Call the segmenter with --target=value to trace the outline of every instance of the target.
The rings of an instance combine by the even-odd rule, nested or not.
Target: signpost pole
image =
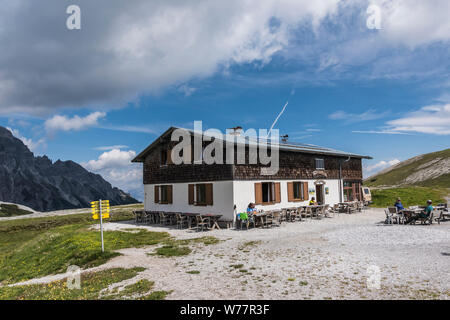
[[[104,247],[103,234],[102,217],[102,201],[100,198],[99,202],[99,206],[100,212],[99,211],[100,217],[100,222],[101,236],[101,240],[102,252],[104,252]]]

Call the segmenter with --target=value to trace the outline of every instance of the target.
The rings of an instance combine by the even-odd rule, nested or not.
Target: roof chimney
[[[242,132],[242,127],[238,126],[235,127],[227,129],[231,131],[229,134],[231,135],[240,136]]]

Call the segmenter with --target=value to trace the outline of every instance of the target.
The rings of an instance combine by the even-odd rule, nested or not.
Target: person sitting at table
[[[251,202],[251,204],[250,202],[247,208],[248,219],[251,221],[253,221],[253,213],[254,215],[257,211],[256,207],[255,209],[255,204]]]
[[[434,209],[432,205],[432,200],[427,200],[427,205],[424,211],[423,211],[419,213],[419,218],[428,218],[431,213]]]
[[[315,197],[312,197],[309,203],[310,206],[317,205],[317,202],[315,201]]]
[[[399,199],[398,197],[394,205],[397,209],[397,212],[399,212],[405,209],[402,204],[401,201],[400,197]]]

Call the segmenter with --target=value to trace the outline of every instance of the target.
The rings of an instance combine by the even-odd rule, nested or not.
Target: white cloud
[[[336,120],[343,120],[347,123],[351,123],[365,121],[374,120],[379,119],[384,117],[389,113],[388,111],[384,112],[377,112],[379,111],[372,109],[370,109],[362,113],[350,113],[340,110],[333,113],[329,115],[329,119]]]
[[[219,71],[225,72],[237,64],[267,64],[275,54],[302,59],[321,70],[345,71],[345,65],[369,65],[380,56],[395,60],[390,64],[382,64],[375,74],[382,76],[391,71],[390,66],[402,65],[400,73],[415,66],[409,59],[407,63],[394,59],[405,52],[385,56],[384,47],[408,46],[412,48],[438,42],[447,43],[450,38],[450,2],[446,0],[371,0],[314,0],[235,0],[221,1],[199,0],[168,1],[164,0],[133,0],[133,6],[124,1],[94,0],[77,0],[82,12],[82,30],[69,31],[65,28],[64,15],[67,3],[56,0],[28,1],[12,1],[0,0],[0,43],[8,43],[8,50],[0,50],[0,114],[26,113],[35,114],[50,113],[54,108],[69,107],[96,107],[106,105],[110,108],[122,106],[142,94],[151,94],[192,80],[208,77]],[[369,2],[380,5],[382,13],[382,29],[372,32],[365,27],[366,11]],[[317,74],[303,73],[303,78],[314,80]]]
[[[27,138],[21,134],[19,130],[17,129],[13,129],[9,127],[6,127],[14,136],[22,141],[32,152],[36,152],[37,148],[45,145],[45,140],[46,139],[42,138],[37,141],[33,141],[32,139]]]
[[[104,146],[94,147],[93,150],[106,151],[114,149],[124,149],[129,147],[125,145],[114,145],[112,146]]]
[[[363,168],[363,172],[365,177],[368,177],[382,170],[397,164],[400,163],[400,159],[395,159],[387,161],[383,160],[371,165],[365,165]]]
[[[124,151],[117,149],[113,149],[103,153],[95,160],[89,160],[91,161],[80,163],[83,167],[92,172],[100,174],[102,177],[113,185],[127,192],[131,192],[133,196],[137,197],[138,199],[142,200],[142,164],[131,163],[131,161],[135,156],[136,154],[134,150]]]
[[[382,18],[380,36],[393,43],[400,43],[412,47],[434,42],[447,42],[450,38],[450,21],[449,17],[450,7],[450,2],[446,0],[429,0],[425,1],[421,0],[399,0],[395,1],[389,0],[371,0],[370,2],[379,6],[381,10],[381,16]]]
[[[83,165],[86,169],[96,171],[109,168],[125,167],[131,164],[131,160],[136,156],[136,152],[132,150],[127,151],[123,151],[119,149],[112,149],[112,150],[102,153],[97,160],[91,160],[86,163],[83,163]]]
[[[59,131],[57,130],[64,131],[81,130],[90,127],[98,125],[98,120],[106,116],[106,113],[102,112],[94,112],[84,117],[80,117],[76,115],[71,118],[65,117],[67,116],[56,115],[51,118],[46,120],[44,125],[47,131],[52,132]]]
[[[450,104],[446,104],[444,105],[432,105],[423,107],[419,110],[406,115],[401,118],[393,120],[387,122],[390,131],[399,132],[414,132],[438,135],[450,135]]]

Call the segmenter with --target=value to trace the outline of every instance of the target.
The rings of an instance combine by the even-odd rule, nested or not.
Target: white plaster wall
[[[173,189],[173,204],[160,204],[154,203],[154,184],[144,185],[145,197],[144,206],[145,210],[154,211],[180,212],[203,213],[207,213],[222,214],[222,220],[233,220],[234,215],[233,206],[233,181],[220,181],[216,182],[194,182],[197,183],[213,183],[213,206],[197,206],[188,204],[188,185],[193,183],[172,183]],[[166,185],[164,184],[155,184],[158,185]]]
[[[287,182],[298,181],[308,181],[308,188],[315,188],[314,182],[317,180],[268,180],[266,181],[263,180],[259,181],[233,181],[233,193],[234,203],[236,206],[237,213],[245,211],[250,202],[255,202],[255,197],[254,184],[258,182],[280,182],[281,196],[281,202],[271,205],[257,205],[256,208],[266,210],[278,209],[296,206],[299,205],[308,205],[309,201],[297,202],[288,202],[287,187]],[[332,205],[339,202],[339,179],[321,179],[321,181],[325,181],[324,190],[327,186],[329,189],[329,195],[325,194],[325,203]],[[313,194],[309,194],[309,200],[312,197],[316,197],[315,193]]]

